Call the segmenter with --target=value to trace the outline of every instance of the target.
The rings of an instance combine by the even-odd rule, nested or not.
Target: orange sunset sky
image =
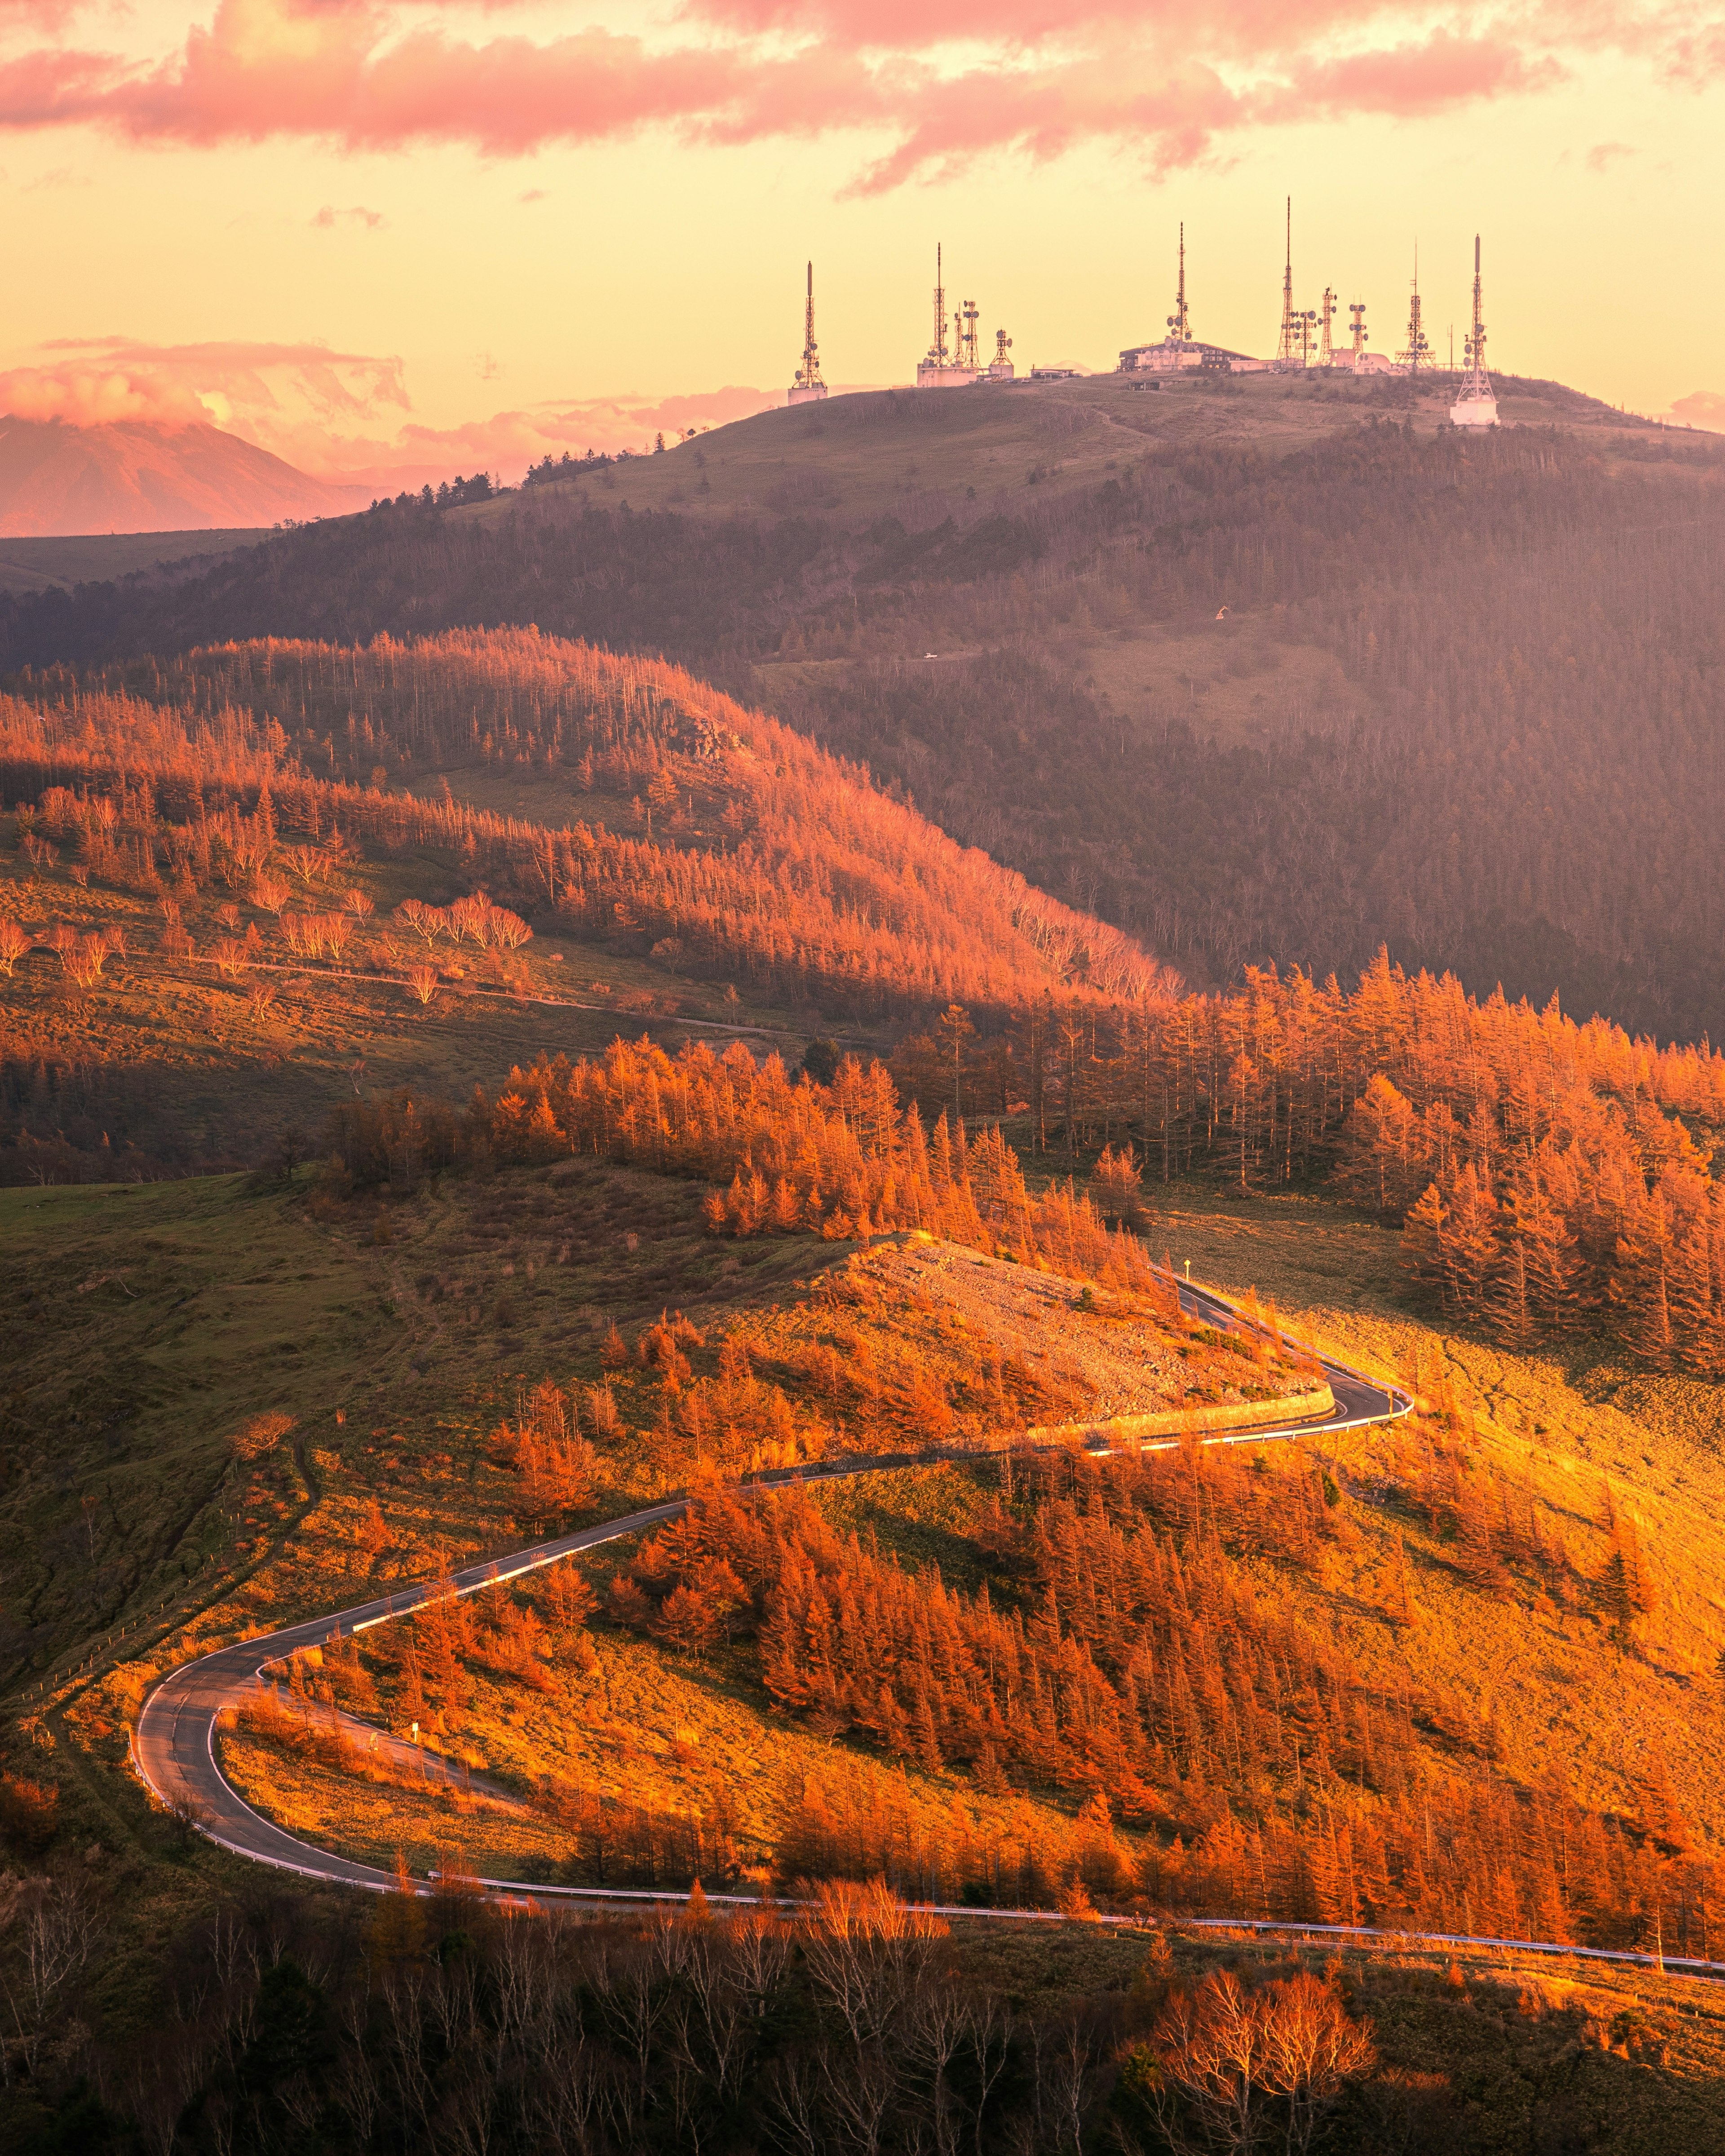
[[[780,398],[799,355],[803,261],[814,257],[823,365],[834,387],[906,382],[927,341],[935,241],[945,241],[949,292],[1013,335],[1016,361],[1110,367],[1120,346],[1160,335],[1172,299],[1176,222],[1186,219],[1194,334],[1251,352],[1274,349],[1286,193],[1294,195],[1296,300],[1365,300],[1377,347],[1398,348],[1416,240],[1429,331],[1440,353],[1466,311],[1473,231],[1484,233],[1491,360],[1507,371],[1558,377],[1634,409],[1725,425],[1725,300],[1716,269],[1725,221],[1725,8],[1517,4],[1377,8],[1317,0],[1144,6],[1095,0],[696,0],[685,7],[375,4],[372,0],[141,0],[133,7],[0,0],[0,164],[5,208],[1,403],[30,417],[208,416],[319,474],[375,485],[485,466],[511,478],[542,451],[613,446]]]

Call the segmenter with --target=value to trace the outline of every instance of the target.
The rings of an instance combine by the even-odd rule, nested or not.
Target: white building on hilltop
[[[1128,375],[1163,375],[1191,372],[1224,373],[1265,371],[1265,362],[1193,339],[1186,290],[1183,222],[1179,228],[1178,261],[1176,309],[1167,319],[1167,335],[1156,343],[1122,350],[1119,356],[1119,371]]]

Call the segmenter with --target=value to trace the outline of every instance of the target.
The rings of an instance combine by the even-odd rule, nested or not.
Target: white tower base
[[[1452,424],[1459,428],[1488,429],[1496,427],[1499,424],[1495,396],[1488,391],[1481,395],[1465,395],[1452,406],[1450,415]]]
[[[828,394],[828,388],[823,382],[813,384],[793,387],[788,393],[788,404],[794,406],[825,398]]]

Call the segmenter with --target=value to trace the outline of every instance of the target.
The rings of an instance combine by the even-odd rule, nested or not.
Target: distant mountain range
[[[260,448],[207,424],[173,427],[140,421],[84,426],[0,415],[0,537],[234,528],[338,514],[364,504],[364,490],[325,485]]]

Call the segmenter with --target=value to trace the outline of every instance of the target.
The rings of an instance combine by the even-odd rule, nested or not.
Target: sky
[[[1441,356],[1467,310],[1474,232],[1483,234],[1490,357],[1506,371],[1560,378],[1630,409],[1725,427],[1725,284],[1712,273],[1725,237],[1725,0],[1489,0],[1382,8],[1332,0],[690,0],[680,7],[417,0],[0,0],[0,407],[28,417],[211,418],[322,476],[377,488],[480,468],[511,479],[539,454],[618,447],[779,402],[800,357],[803,262],[814,259],[823,371],[834,388],[907,382],[930,337],[935,246],[944,244],[949,305],[974,298],[987,342],[1004,326],[1017,363],[1111,367],[1121,348],[1163,334],[1183,219],[1194,335],[1245,351],[1274,350],[1286,196],[1293,197],[1296,304],[1363,300],[1375,346],[1399,348],[1416,247],[1428,332]]]

